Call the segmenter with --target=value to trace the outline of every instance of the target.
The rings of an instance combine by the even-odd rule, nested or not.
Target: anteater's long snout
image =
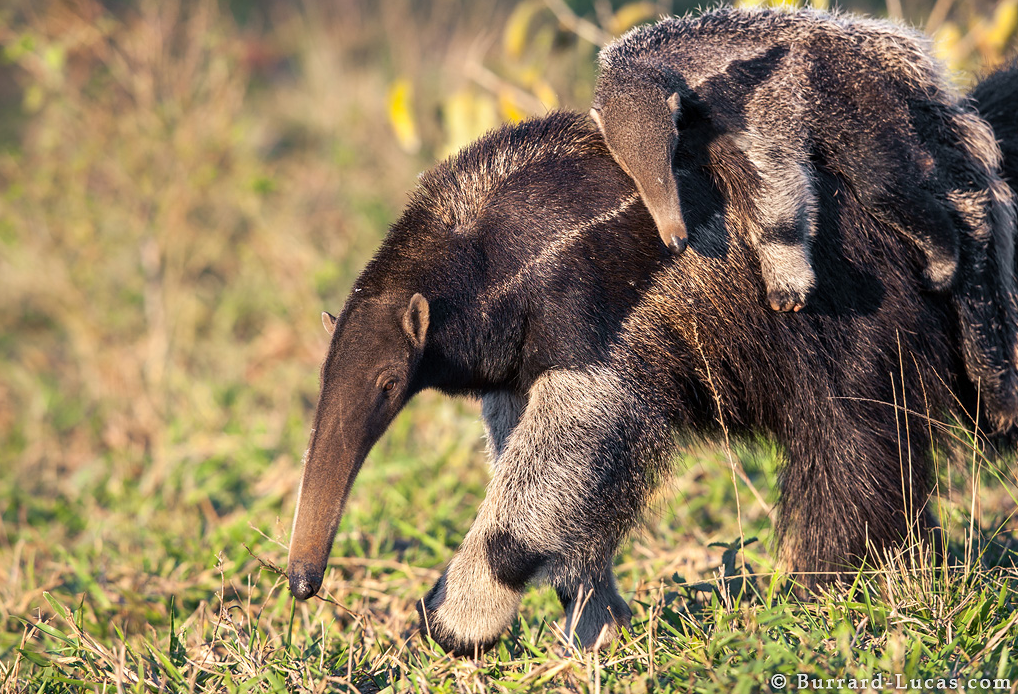
[[[323,572],[314,567],[310,567],[303,563],[296,566],[288,566],[288,576],[291,593],[298,599],[302,600],[306,600],[315,595],[321,586],[323,578]]]
[[[315,595],[322,585],[336,527],[328,521],[319,525],[313,522],[309,525],[302,525],[299,507],[291,543],[287,569],[288,580],[291,592],[297,599],[306,600]]]
[[[318,456],[313,446],[306,460],[301,481],[291,537],[287,569],[290,590],[297,599],[305,600],[315,595],[321,587],[336,533],[344,508],[350,485],[363,457],[351,460],[337,460],[330,456]]]

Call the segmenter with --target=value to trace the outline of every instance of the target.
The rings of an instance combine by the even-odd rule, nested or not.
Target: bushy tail
[[[995,202],[987,208],[989,212],[986,222],[992,230],[988,236],[969,244],[971,261],[956,290],[955,303],[958,310],[967,370],[973,381],[982,384],[984,410],[996,434],[1018,444],[1018,289],[1018,253],[1013,252],[1016,240],[1015,195],[1018,190],[1018,59],[1014,59],[980,82],[968,96],[981,117],[990,125],[1003,157],[1000,175],[1004,180],[991,185],[986,191]]]
[[[1003,168],[1004,178],[1012,189],[1018,192],[1018,58],[1016,58],[984,79],[973,89],[969,96],[979,114],[991,125],[1003,154]]]

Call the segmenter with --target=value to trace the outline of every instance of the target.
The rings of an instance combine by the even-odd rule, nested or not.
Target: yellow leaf
[[[390,86],[388,94],[388,116],[399,145],[405,152],[413,154],[419,151],[421,144],[412,107],[413,93],[412,85],[407,79],[399,78]]]
[[[539,9],[543,8],[545,4],[530,0],[526,0],[516,6],[506,22],[505,29],[503,33],[503,50],[506,56],[511,59],[517,59],[522,55],[527,43],[527,34],[532,19]]]
[[[658,7],[652,2],[632,2],[621,7],[613,16],[608,29],[611,34],[618,35],[637,25],[652,19],[658,14]]]
[[[43,89],[38,83],[32,83],[26,89],[23,98],[23,107],[29,113],[36,113],[41,109],[45,99],[45,94]]]
[[[517,76],[519,83],[528,88],[532,87],[537,81],[539,81],[544,72],[544,66],[535,63],[523,69],[518,71]]]
[[[989,49],[998,54],[1002,51],[1018,26],[1018,0],[1005,0],[997,6],[992,21],[982,38]]]
[[[494,98],[487,94],[474,94],[467,90],[461,90],[448,97],[443,103],[443,124],[446,137],[446,142],[439,155],[444,157],[454,153],[499,123],[498,111]]]
[[[952,70],[957,69],[959,60],[958,49],[962,35],[960,30],[956,24],[952,22],[944,22],[937,30],[933,37],[933,47],[935,55],[941,60],[945,62]]]
[[[533,93],[544,106],[549,109],[556,109],[559,105],[557,94],[551,86],[543,80],[535,80],[532,89]]]
[[[46,48],[43,53],[43,59],[48,68],[54,72],[60,72],[63,68],[66,61],[66,51],[62,46],[56,45],[51,45]]]
[[[526,114],[517,104],[509,90],[504,89],[499,91],[498,96],[498,103],[500,112],[504,120],[514,123],[517,123],[525,119]]]

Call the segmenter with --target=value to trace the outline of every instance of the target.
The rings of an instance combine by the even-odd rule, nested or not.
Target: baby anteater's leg
[[[946,198],[942,200],[930,190],[917,185],[911,190],[902,192],[884,191],[878,195],[868,196],[866,186],[859,186],[861,200],[878,218],[895,226],[921,250],[924,262],[923,274],[930,289],[937,291],[944,291],[950,288],[955,279],[959,262],[959,227],[949,212],[949,203]]]
[[[776,311],[798,311],[803,307],[816,282],[810,255],[810,244],[815,232],[816,201],[808,165],[791,160],[781,160],[781,156],[792,156],[790,152],[756,152],[749,155],[760,175],[760,191],[752,202],[756,210],[749,213],[750,236],[758,251],[768,304]]]
[[[531,389],[527,407],[506,440],[475,523],[441,579],[418,606],[422,629],[447,650],[460,655],[477,655],[493,645],[515,617],[522,592],[532,580],[550,577],[562,598],[571,605],[582,585],[595,594],[575,624],[583,645],[594,646],[603,626],[607,638],[628,623],[628,610],[617,594],[608,568],[619,542],[638,519],[653,480],[672,444],[666,420],[654,410],[654,400],[630,388],[620,376],[607,368],[584,371],[553,371],[541,377]]]
[[[771,77],[752,92],[743,108],[751,116],[745,128],[731,131],[732,138],[749,163],[747,190],[733,194],[728,202],[730,211],[738,216],[759,256],[767,304],[776,311],[798,311],[804,306],[816,280],[811,260],[810,247],[816,231],[817,204],[810,161],[810,148],[806,122],[807,104],[800,84],[795,76],[804,70],[803,55],[793,50]]]

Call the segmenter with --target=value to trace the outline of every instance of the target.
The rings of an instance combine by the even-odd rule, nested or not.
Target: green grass
[[[0,486],[5,540],[0,558],[9,569],[0,594],[4,628],[0,634],[0,681],[8,691],[115,690],[288,691],[331,684],[338,690],[390,691],[760,691],[777,674],[862,680],[874,677],[1010,679],[1006,692],[1018,688],[1018,571],[1000,560],[1014,534],[976,535],[977,552],[968,565],[945,572],[929,565],[929,557],[904,554],[872,572],[860,572],[856,585],[803,603],[788,595],[771,553],[771,517],[743,483],[733,486],[724,457],[710,448],[690,449],[648,523],[631,541],[616,563],[621,589],[635,610],[629,637],[600,655],[574,652],[561,631],[562,611],[550,589],[528,591],[518,620],[494,650],[479,661],[455,661],[416,634],[413,604],[439,575],[473,519],[487,476],[476,409],[429,393],[404,413],[364,466],[338,536],[320,599],[301,604],[291,599],[282,573],[298,466],[254,445],[224,460],[213,458],[166,480],[156,494],[143,491],[136,480],[118,479],[114,471],[78,476],[76,496],[46,496],[5,479]],[[765,449],[736,447],[749,479],[769,497],[776,457]],[[968,498],[944,502],[956,553],[965,555]],[[734,491],[739,490],[744,532],[762,538],[739,553]]]
[[[706,443],[684,448],[648,519],[616,559],[620,588],[635,610],[632,632],[600,655],[572,651],[554,592],[540,587],[526,593],[519,618],[494,650],[478,661],[450,659],[416,633],[415,603],[438,577],[472,522],[488,476],[477,404],[424,393],[404,412],[368,458],[343,519],[320,599],[294,603],[281,573],[326,338],[318,313],[340,309],[345,293],[405,200],[419,170],[497,121],[554,103],[585,110],[592,82],[594,49],[540,2],[504,4],[387,0],[382,3],[235,4],[233,16],[211,1],[87,4],[16,2],[0,7],[0,438],[0,692],[113,691],[768,691],[776,674],[846,679],[901,675],[908,690],[937,689],[915,678],[1006,678],[1018,692],[1018,574],[1014,567],[1017,479],[962,444],[942,456],[940,513],[961,566],[946,572],[907,552],[859,575],[855,585],[803,603],[789,596],[773,546],[778,454],[764,442],[735,442],[731,451]],[[1013,3],[1002,3],[988,16],[958,4],[938,30],[940,50],[956,69],[998,59],[1014,47]],[[617,33],[657,9],[639,5],[611,15],[602,4],[574,2],[571,7]],[[919,21],[931,3],[905,6]]]

